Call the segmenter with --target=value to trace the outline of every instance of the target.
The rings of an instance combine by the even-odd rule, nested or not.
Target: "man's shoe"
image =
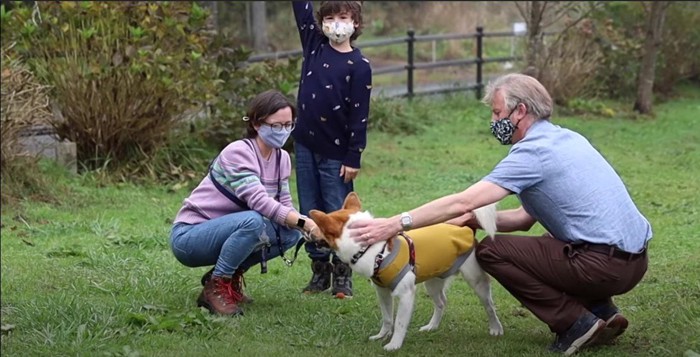
[[[301,291],[304,293],[319,293],[324,291],[330,288],[331,282],[331,275],[333,268],[332,264],[330,262],[316,261],[312,261],[311,265],[313,274],[311,279],[307,286]]]
[[[591,308],[591,312],[600,318],[606,321],[605,329],[601,332],[594,342],[596,344],[607,344],[609,343],[625,331],[629,324],[628,320],[622,315],[617,307],[611,304],[610,304],[596,306]]]
[[[605,327],[606,323],[593,314],[587,313],[576,321],[566,332],[557,335],[555,341],[549,348],[550,351],[562,353],[566,356],[573,355],[583,347],[593,341],[596,337]]]
[[[241,296],[233,288],[231,278],[212,276],[206,283],[202,291],[197,300],[197,306],[204,307],[212,313],[222,315],[243,315],[243,310],[237,305],[241,300]]]
[[[616,338],[621,335],[625,331],[629,324],[628,320],[620,313],[617,313],[612,316],[606,320],[606,326],[593,343],[597,345],[609,344]]]
[[[353,294],[352,287],[352,271],[348,264],[343,263],[339,261],[334,264],[333,277],[333,286],[331,292],[332,295],[337,298],[352,298]]]

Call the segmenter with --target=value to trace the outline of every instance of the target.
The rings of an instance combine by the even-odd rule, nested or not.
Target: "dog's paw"
[[[369,340],[373,341],[376,340],[382,339],[388,336],[389,335],[389,331],[384,331],[382,330],[377,334],[369,337]]]
[[[498,326],[494,326],[489,328],[489,334],[493,336],[500,336],[504,334],[503,327],[499,324]]]
[[[398,350],[401,346],[401,343],[393,343],[393,342],[383,346],[384,350],[389,351],[394,351]]]
[[[424,326],[423,326],[418,330],[422,332],[427,331],[431,331],[436,330],[438,326],[433,326],[432,324],[428,324]]]

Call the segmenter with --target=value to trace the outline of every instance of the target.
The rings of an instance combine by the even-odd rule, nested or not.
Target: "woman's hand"
[[[306,222],[304,226],[303,235],[304,239],[307,241],[315,241],[319,238],[319,234],[321,234],[318,227],[315,222],[311,219],[310,218],[306,218]]]

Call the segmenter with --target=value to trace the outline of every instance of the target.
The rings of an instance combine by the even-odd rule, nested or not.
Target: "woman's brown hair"
[[[277,90],[267,90],[254,97],[249,103],[246,115],[244,119],[248,124],[246,128],[246,138],[254,138],[258,136],[255,126],[257,125],[261,125],[267,117],[286,107],[292,108],[292,120],[296,120],[296,108],[292,102],[287,97]]]

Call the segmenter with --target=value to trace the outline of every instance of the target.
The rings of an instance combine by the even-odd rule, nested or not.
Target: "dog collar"
[[[350,264],[356,264],[358,261],[366,252],[371,245],[369,245],[362,247],[359,251],[352,256]]]

